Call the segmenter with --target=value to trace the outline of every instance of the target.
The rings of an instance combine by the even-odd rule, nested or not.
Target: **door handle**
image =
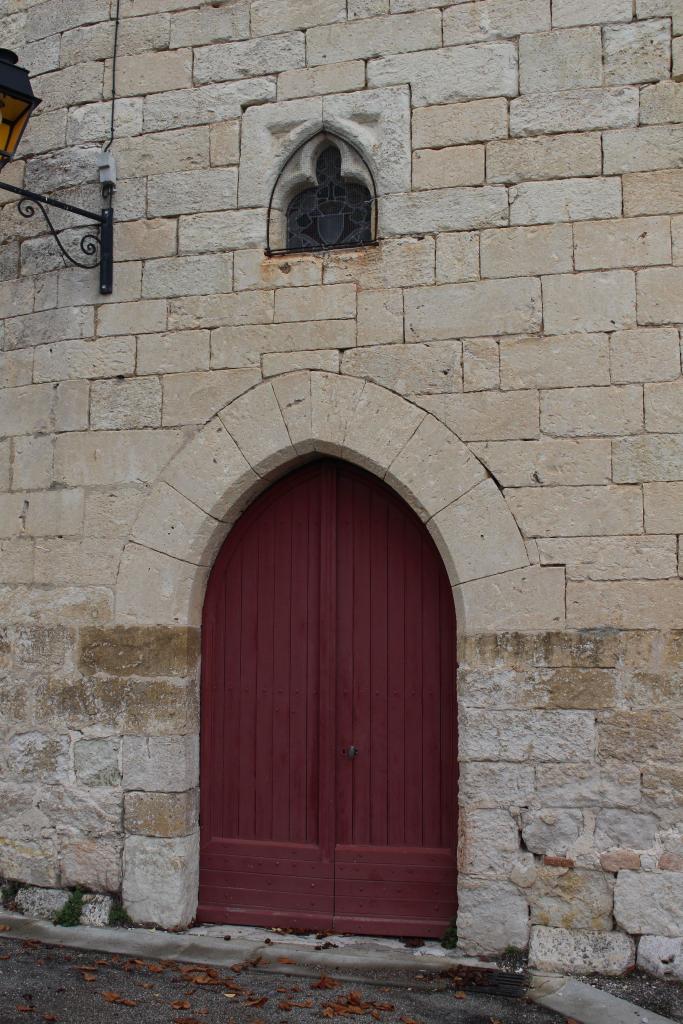
[[[344,752],[349,760],[354,760],[358,755],[358,749],[354,745],[350,745]]]

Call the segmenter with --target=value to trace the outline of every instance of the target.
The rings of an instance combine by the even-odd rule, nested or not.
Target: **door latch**
[[[358,749],[354,745],[350,745],[345,752],[348,759],[353,760],[358,756]]]

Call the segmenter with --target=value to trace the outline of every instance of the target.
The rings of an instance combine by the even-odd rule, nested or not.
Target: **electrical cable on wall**
[[[115,19],[112,71],[112,84],[111,113],[109,137],[98,157],[98,164],[102,194],[111,209],[116,183],[116,167],[114,158],[110,151],[115,135],[115,119],[117,92],[117,64],[118,42],[120,22],[120,10],[121,0],[117,0]]]
[[[117,69],[117,63],[118,41],[120,21],[120,12],[121,0],[117,0],[115,19],[114,41],[112,69],[112,91],[111,110],[110,133],[109,139],[103,148],[103,152],[107,152],[110,148],[114,140],[115,132],[115,113],[117,94],[117,83],[116,79]]]

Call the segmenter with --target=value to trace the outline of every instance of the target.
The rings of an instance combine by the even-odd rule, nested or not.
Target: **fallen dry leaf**
[[[177,1000],[171,1003],[172,1008],[178,1010],[190,1009],[191,1004],[190,1004],[189,1000]]]
[[[322,976],[318,981],[311,984],[311,989],[335,989],[340,987],[341,983],[327,976]]]
[[[280,956],[282,957],[278,957],[278,963],[292,965],[296,964],[296,961],[290,958],[285,956]]]
[[[462,1000],[466,998],[466,993],[463,991],[456,991],[455,994],[455,998],[458,999]]]
[[[20,1004],[15,1007],[16,1011],[19,1013],[34,1013],[34,1007]]]
[[[245,1000],[245,1005],[249,1007],[258,1008],[264,1006],[268,1002],[268,998],[265,996],[259,996],[261,997],[256,997]]]
[[[10,925],[4,924],[0,924],[0,932],[6,932],[11,930]]]
[[[83,972],[82,977],[83,981],[88,983],[93,982],[97,980],[97,976],[95,973],[91,973]]]
[[[49,1013],[44,1013],[42,1019],[48,1024],[54,1024],[58,1021],[58,1017],[53,1014]]]

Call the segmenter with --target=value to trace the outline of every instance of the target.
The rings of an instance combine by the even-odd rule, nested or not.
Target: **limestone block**
[[[494,481],[488,480],[478,485],[436,515],[429,523],[429,529],[440,550],[453,585],[525,567],[528,563],[527,552],[518,527]]]
[[[537,32],[550,28],[550,6],[547,0],[478,0],[474,4],[451,6],[444,12],[444,45],[460,45],[500,37],[515,37],[528,32]]]
[[[97,285],[95,271],[88,269],[64,269],[59,271],[56,277],[46,277],[40,284],[50,287],[37,293],[37,302],[44,301],[49,309],[55,304],[54,290],[56,285],[56,302],[61,307],[94,302],[108,304],[116,300],[122,302],[131,302],[141,298],[142,262],[132,260],[124,263],[118,263],[116,267],[116,293],[108,296],[97,295],[95,299]]]
[[[54,917],[65,905],[69,897],[69,893],[61,889],[38,888],[32,886],[20,888],[15,897],[15,901],[21,913],[32,918],[42,919],[51,921]]]
[[[573,271],[572,232],[570,225],[550,225],[528,228],[513,228],[485,231],[481,234],[481,277],[505,278],[531,276],[537,274],[564,273]]]
[[[132,335],[87,341],[65,341],[40,346],[36,349],[34,365],[34,381],[39,382],[55,381],[69,379],[100,378],[129,375],[135,373],[135,339]]]
[[[674,534],[683,533],[683,483],[653,483],[645,485],[644,490],[645,514],[645,528],[648,533],[655,533]]]
[[[245,0],[238,0],[229,4],[214,5],[201,5],[196,9],[174,13],[171,18],[171,29],[170,44],[172,48],[183,46],[199,46],[209,43],[247,38],[250,34],[249,5]]]
[[[647,850],[654,846],[655,842],[658,822],[656,817],[646,814],[636,813],[632,810],[607,809],[600,812],[596,821],[595,844],[599,851],[616,848],[629,848],[635,850]]]
[[[179,448],[182,439],[179,430],[159,431],[120,431],[89,433],[79,433],[57,436],[55,443],[55,481],[72,486],[152,481],[156,479],[162,468]]]
[[[100,540],[89,539],[81,540],[68,540],[60,539],[39,540],[36,544],[35,553],[34,578],[36,583],[95,585],[101,584],[105,585],[115,583],[121,554],[121,543],[111,542],[104,546]]]
[[[640,123],[644,125],[650,124],[675,123],[683,121],[683,83],[666,81],[645,87],[641,93],[641,102]]]
[[[176,792],[181,793],[196,787],[198,783],[199,769],[198,736],[161,736],[157,737],[127,736],[123,738],[123,789],[150,792]]]
[[[683,217],[673,217],[671,223],[673,246],[673,261],[675,265],[683,265]]]
[[[51,7],[49,11],[42,12],[31,9],[27,11],[25,30],[25,38],[29,41],[42,38],[71,29],[77,26],[107,20],[109,16],[109,6],[106,0],[72,0],[68,3],[63,0],[57,0]]]
[[[322,350],[320,351],[312,351],[264,354],[262,361],[262,369],[264,378],[285,374],[302,370],[320,370],[330,372],[340,372],[340,353],[336,350]]]
[[[594,388],[563,389],[544,392],[541,397],[541,425],[544,432],[558,436],[610,436],[639,433],[643,427],[642,395],[640,386],[635,385],[603,387],[598,394]]]
[[[196,830],[198,818],[198,790],[194,789],[187,792],[178,793],[154,792],[126,792],[124,803],[124,829],[129,834],[170,839],[190,835]]]
[[[25,500],[24,495],[20,494],[0,495],[0,513],[2,513],[0,520],[0,536],[7,537],[14,537],[20,535],[23,531],[25,524],[24,516],[25,514]]]
[[[135,334],[154,333],[165,330],[167,317],[166,301],[161,300],[147,300],[138,302],[114,303],[98,307],[97,334],[109,337]]]
[[[567,586],[567,619],[571,626],[579,628],[602,627],[617,627],[628,629],[676,628],[681,621],[678,609],[683,598],[683,580],[644,580],[623,582],[569,582]],[[635,751],[631,750],[627,757],[632,757]]]
[[[228,530],[193,503],[167,484],[161,483],[156,485],[145,502],[132,532],[132,540],[149,548],[198,565],[211,566]]]
[[[442,233],[437,236],[436,251],[436,277],[437,283],[458,283],[480,279],[480,245],[479,234],[475,232],[457,232],[455,233]]]
[[[208,370],[210,357],[210,333],[207,329],[196,331],[180,331],[171,333],[141,336],[138,341],[137,352],[137,371],[142,375],[160,373],[179,373],[197,370]]]
[[[249,249],[260,246],[265,249],[267,219],[266,210],[245,209],[225,212],[181,216],[179,227],[179,252],[188,254],[225,251],[231,249]]]
[[[94,333],[94,316],[92,307],[75,307],[77,308],[51,310],[8,319],[5,323],[5,347],[11,349],[16,349],[57,342],[71,339],[91,337]]]
[[[225,210],[237,206],[237,168],[208,169],[210,170],[155,174],[148,179],[148,216],[167,216],[205,212],[213,210]]]
[[[101,894],[95,895],[85,895],[83,902],[83,907],[80,920],[83,925],[94,927],[107,927],[109,923],[109,919],[113,903],[112,898]]]
[[[113,430],[160,426],[162,394],[161,385],[157,377],[118,379],[94,382],[91,389],[90,419],[91,427],[96,430]]]
[[[590,974],[595,972],[605,975],[616,976],[624,974],[633,969],[635,961],[635,946],[632,938],[620,932],[588,931],[577,931],[539,926],[532,926],[529,952],[530,966],[539,971],[552,974]]]
[[[77,781],[82,785],[95,787],[106,786],[119,786],[121,781],[121,773],[119,765],[120,743],[119,739],[85,739],[77,741],[74,746],[74,768]]]
[[[522,835],[526,848],[535,854],[543,854],[567,856],[578,839],[583,827],[583,814],[577,810],[546,810],[524,811],[522,815]]]
[[[535,770],[530,766],[514,764],[495,764],[488,762],[467,762],[460,765],[459,782],[459,797],[461,805],[469,807],[494,807],[499,803],[512,806],[526,805],[532,798],[535,788]]]
[[[421,402],[442,419],[458,436],[467,441],[530,438],[537,437],[539,432],[538,417],[538,395],[536,391],[502,392],[493,391],[430,398],[426,397]]]
[[[463,391],[485,391],[498,388],[500,384],[499,359],[499,347],[495,339],[489,338],[467,340],[463,346]]]
[[[347,0],[348,14],[348,18],[365,18],[389,13],[389,0]],[[412,9],[416,9],[416,5],[412,5]]]
[[[538,537],[557,536],[563,537],[599,535],[632,534],[642,531],[642,497],[640,488],[624,486],[582,487],[569,487],[517,488],[506,492],[506,498],[525,535]]]
[[[264,383],[252,389],[226,407],[219,415],[222,422],[257,475],[262,476],[291,458],[291,441],[271,385]]]
[[[520,38],[520,92],[525,93],[550,92],[599,86],[603,85],[602,54],[602,38],[600,27],[562,29],[546,32],[538,32],[535,27],[527,30],[534,34],[524,35]]]
[[[364,388],[353,410],[353,415],[348,422],[343,441],[342,454],[351,460],[375,472],[383,472],[392,462],[415,432],[425,417],[425,412],[389,391],[369,382]]]
[[[628,174],[623,177],[624,211],[625,216],[636,216],[644,214],[662,214],[683,212],[683,170],[675,169],[671,170]]]
[[[343,355],[342,372],[372,381],[401,394],[451,392],[461,390],[461,342],[437,342],[430,345],[383,345],[348,349]]]
[[[580,178],[542,182],[533,181],[514,186],[510,191],[510,218],[512,224],[538,224],[565,221],[591,220],[602,217],[621,217],[621,187],[617,178]]]
[[[234,119],[233,121],[221,122],[210,126],[210,158],[212,166],[221,166],[239,163],[240,137],[240,121]]]
[[[367,69],[368,84],[372,87],[410,83],[413,106],[419,107],[449,102],[502,96],[515,96],[518,92],[517,48],[514,43],[505,41],[469,45],[465,47],[439,49],[428,52],[383,57],[369,61]]]
[[[456,146],[439,149],[424,149],[415,151],[413,155],[413,187],[419,190],[483,184],[485,175],[485,146]]]
[[[157,149],[170,140],[165,136],[168,129],[211,124],[211,145],[214,152],[217,143],[216,130],[230,120],[240,118],[242,111],[241,104],[260,103],[274,100],[276,92],[275,80],[267,78],[250,78],[235,82],[220,83],[150,95],[144,99],[143,123],[145,132],[160,132],[165,133],[155,137]],[[147,169],[148,174],[158,174],[161,169],[165,171],[181,171],[196,167],[202,168],[208,165],[208,160],[193,159],[191,153],[181,142],[179,132],[174,132],[175,142],[182,147],[183,159],[161,162]],[[238,148],[229,163],[237,163],[239,158],[239,140],[234,139],[234,122],[227,131],[232,137],[231,149]],[[205,144],[206,140],[206,128],[200,128],[193,134]],[[137,140],[137,149],[142,149],[145,156],[151,151],[143,146],[143,140]],[[133,165],[132,154],[129,165],[132,175],[138,174]],[[206,148],[202,145],[202,157],[206,157]]]
[[[613,894],[611,882],[603,872],[549,867],[543,866],[538,871],[537,878],[529,894],[531,909],[531,923],[566,929],[590,929],[598,931],[612,931]]]
[[[576,540],[563,539],[542,541],[539,545],[540,564],[566,565],[568,578],[578,580],[665,579],[676,575],[676,547],[674,538],[630,537],[605,537],[595,538],[583,537]]]
[[[384,479],[405,498],[413,508],[417,508],[421,518],[427,520],[450,505],[485,478],[485,471],[468,450],[449,430],[434,417],[427,416],[390,466]]]
[[[645,424],[648,431],[683,431],[683,388],[680,381],[675,382],[646,384],[644,389],[645,397]]]
[[[487,148],[487,181],[491,183],[516,183],[532,180],[537,181],[551,179],[600,176],[602,169],[602,153],[598,135],[588,133],[556,135],[518,139],[508,139],[491,142]]]
[[[683,126],[676,125],[645,127],[605,133],[603,137],[604,163],[604,173],[643,172],[665,170],[678,163],[683,142]]]
[[[278,100],[281,101],[331,93],[338,93],[362,89],[365,84],[365,61],[354,60],[304,69],[282,72],[278,77]]]
[[[126,839],[124,851],[124,877],[122,894],[125,907],[135,923],[154,925],[169,929],[186,927],[194,917],[197,899],[199,852],[198,834],[174,839],[166,839],[132,836]]]
[[[121,884],[121,842],[118,837],[93,839],[87,838],[73,839],[63,842],[60,847],[60,873],[63,884],[113,892],[119,891]]]
[[[638,324],[664,324],[683,321],[683,267],[659,267],[638,272],[637,288],[638,296]]]
[[[683,938],[671,938],[654,935],[644,935],[638,945],[638,965],[639,969],[655,976],[679,981],[683,979]]]
[[[605,82],[610,85],[656,81],[669,76],[671,63],[671,30],[668,21],[652,19],[644,22],[617,26],[610,26],[604,29],[604,60]]]
[[[84,496],[82,491],[74,489],[68,490],[60,489],[33,493],[25,497],[25,504],[22,511],[25,515],[24,528],[30,536],[66,536],[80,534],[83,522],[84,506]]]
[[[70,109],[68,113],[68,121],[65,121],[66,143],[70,146],[78,146],[86,143],[103,142],[109,137],[111,118],[111,107],[110,102],[88,104]],[[117,132],[120,137],[129,137],[142,134],[143,101],[141,97],[120,98],[117,104]],[[62,129],[60,142],[55,138],[50,148],[55,148],[64,144],[64,132]],[[48,114],[47,118],[54,118],[65,113],[59,110],[53,115]],[[111,53],[113,42],[109,42],[107,56]],[[56,132],[58,127],[50,125],[51,129]],[[33,122],[30,133],[34,132]]]
[[[592,759],[595,742],[594,714],[587,711],[567,710],[515,711],[509,710],[465,709],[461,742],[462,759],[466,761],[507,761],[525,763],[530,760],[540,762],[588,761]]]
[[[638,115],[638,89],[629,87],[596,89],[578,89],[555,93],[532,93],[513,100],[510,105],[510,133],[513,137],[558,132],[589,131],[600,129],[636,127]]]
[[[38,782],[49,784],[68,782],[69,770],[70,738],[65,735],[46,735],[39,732],[29,732],[14,735],[7,745],[6,762],[8,771],[13,778],[26,782]]]
[[[382,344],[404,343],[404,309],[403,292],[399,289],[381,289],[373,291],[359,291],[357,298],[358,307],[357,324],[357,345],[362,346]]]
[[[413,112],[412,134],[413,146],[418,149],[445,146],[454,146],[477,142],[486,142],[492,139],[501,139],[507,137],[507,104],[503,98],[494,98],[453,104],[439,104],[435,106],[418,107]]]
[[[275,323],[302,321],[353,319],[356,314],[356,289],[354,285],[340,284],[276,290],[275,296]]]
[[[562,624],[565,618],[565,607],[564,603],[565,585],[564,570],[556,568],[533,567],[469,582],[454,589],[456,608],[459,612],[461,624],[469,632],[503,629],[550,629]]]
[[[99,62],[83,62],[70,67],[38,76],[33,79],[34,92],[43,98],[41,109],[42,113],[67,107],[77,95],[82,103],[102,101],[103,97],[103,64]]]
[[[553,24],[557,26],[567,26],[631,21],[633,14],[632,3],[628,0],[554,0],[553,11]]]
[[[237,251],[234,255],[234,286],[236,290],[257,289],[275,289],[281,287],[303,287],[322,284],[322,262],[320,258],[311,254],[300,255],[292,254],[281,257],[266,257],[261,249]]]
[[[677,36],[672,43],[672,73],[675,82],[683,82],[683,37]]]
[[[616,699],[616,686],[613,672],[602,669],[572,667],[573,668],[538,669],[534,671],[486,670],[475,668],[464,668],[460,670],[459,685],[461,700],[469,706],[525,708],[593,710],[614,706]]]
[[[529,934],[528,904],[524,895],[509,882],[478,879],[464,876],[459,881],[458,933],[459,944],[469,955],[499,953],[511,946],[522,949],[527,946]]]
[[[347,430],[365,386],[365,382],[359,379],[328,374],[315,373],[310,376],[311,412],[310,430],[315,449],[339,456],[343,450],[344,441]]]
[[[631,934],[647,934],[675,938],[680,937],[683,930],[683,873],[674,872],[648,873],[624,871],[617,876],[615,892],[615,917],[618,925]]]
[[[547,331],[558,334],[585,331],[601,331],[627,328],[635,326],[636,311],[635,276],[630,270],[616,270],[603,272],[543,277],[544,324]],[[643,291],[648,289],[648,282],[642,282]],[[643,273],[657,273],[660,271],[647,271]]]
[[[461,820],[460,839],[458,851],[458,868],[462,874],[483,877],[506,879],[515,863],[522,858],[519,833],[516,822],[508,810],[498,809],[468,809],[461,811]]]
[[[206,423],[229,401],[242,394],[261,380],[261,370],[244,370],[213,370],[199,373],[181,374],[172,374],[163,378],[164,390],[164,412],[163,421],[165,428],[188,423]]]
[[[35,287],[33,280],[13,280],[0,284],[0,299],[6,317],[28,314],[34,309]]]
[[[134,624],[199,625],[201,621],[202,604],[208,573],[205,568],[200,568],[131,543],[124,551],[117,580],[116,599],[117,621]]]
[[[33,542],[14,539],[0,542],[0,584],[16,584],[31,583],[33,579],[34,557]]]
[[[405,293],[406,328],[410,339],[417,341],[426,341],[459,337],[479,337],[491,334],[516,334],[540,328],[541,302],[539,282],[531,277],[506,281],[495,280],[412,289]]]
[[[52,485],[53,439],[49,436],[38,435],[34,437],[17,438],[14,443],[14,457],[12,469],[12,489],[17,490],[48,488]]]
[[[212,367],[260,367],[262,354],[272,352],[312,351],[316,349],[347,349],[355,344],[355,324],[351,319],[343,320],[313,321],[308,323],[296,322],[255,327],[227,328],[212,332]],[[401,307],[401,337],[402,341],[402,311]]]
[[[678,481],[683,474],[683,439],[677,434],[662,434],[655,437],[631,438],[619,440],[614,443],[613,460],[614,480],[618,482],[630,482],[651,481],[655,482]]]
[[[380,215],[381,235],[417,234],[498,226],[508,223],[508,207],[506,190],[498,187],[482,188],[438,189],[402,195],[388,196],[380,203]]]
[[[34,356],[33,350],[28,349],[0,353],[0,388],[8,388],[31,384],[33,380],[32,371]]]
[[[234,326],[245,324],[272,324],[274,299],[272,291],[251,291],[246,293],[200,297],[189,297],[178,300],[172,300],[169,304],[169,328],[173,331],[180,330]]]
[[[671,263],[671,231],[668,217],[627,219],[619,221],[601,221],[578,223],[574,226],[575,264],[577,270],[606,269],[635,266],[641,267],[656,264]]]
[[[207,126],[175,131],[162,131],[120,141],[117,146],[117,168],[120,179],[141,177],[158,173],[160,166],[167,172],[188,170],[208,165],[209,157],[209,134]],[[168,110],[168,94],[163,94],[164,103]],[[196,90],[183,90],[184,94]],[[175,119],[175,110],[171,109]],[[177,123],[174,118],[173,125]]]
[[[384,240],[379,247],[351,252],[340,250],[325,255],[323,272],[325,284],[356,283],[362,289],[400,288],[434,283],[434,241],[430,238],[401,238]]]
[[[311,28],[306,32],[306,47],[308,63],[312,65],[335,63],[341,61],[372,57],[382,54],[400,54],[414,50],[427,50],[441,45],[441,13],[434,10],[424,14],[409,14],[347,22],[343,24],[334,24]]]
[[[192,49],[183,49],[174,51],[145,52],[144,61],[137,55],[119,57],[117,72],[117,88],[122,96],[142,96],[154,93],[162,93],[170,90],[190,87],[192,83]]]
[[[641,864],[641,855],[631,850],[625,849],[617,849],[610,852],[602,853],[599,858],[601,867],[607,872],[616,873],[621,870],[640,870]]]
[[[640,771],[636,765],[612,761],[604,765],[582,764],[570,764],[558,766],[546,765],[537,780],[538,799],[544,807],[602,807],[606,805],[616,807],[632,807],[640,804]]]
[[[523,337],[500,340],[500,368],[502,385],[504,389],[568,387],[587,385],[610,384],[608,337],[603,334],[578,334],[555,337]]]
[[[126,539],[129,535],[145,493],[145,486],[113,487],[102,491],[90,491],[86,497],[85,515],[83,531],[86,537],[110,537]]]
[[[224,293],[232,287],[233,254],[218,254],[216,255],[175,257],[145,261],[142,291],[144,297],[151,299],[189,295],[203,295],[211,293]]]
[[[266,68],[270,74],[306,66],[305,37],[300,31],[269,37],[203,46],[194,51],[194,83],[201,85],[214,82],[231,81],[258,76]]]
[[[80,588],[76,587],[52,587],[50,605],[45,604],[43,589],[25,586],[0,587],[0,611],[5,620],[17,623],[30,623],[41,622],[65,624],[74,624],[111,621],[113,612],[113,604],[111,591],[103,587]]]
[[[316,451],[316,442],[313,436],[312,423],[311,373],[298,371],[273,380],[273,388],[294,447],[299,454]]]

